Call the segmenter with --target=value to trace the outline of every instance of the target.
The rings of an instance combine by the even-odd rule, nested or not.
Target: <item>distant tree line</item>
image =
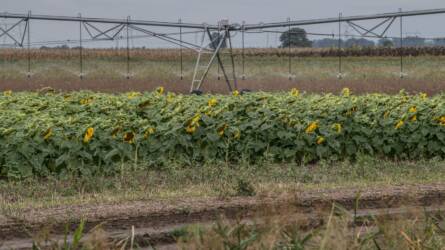
[[[307,32],[301,28],[293,28],[288,31],[282,33],[279,39],[281,43],[279,47],[284,48],[290,47],[295,48],[337,48],[339,45],[343,48],[364,48],[375,47],[396,48],[400,47],[400,39],[396,38],[383,38],[376,41],[364,38],[352,38],[339,40],[335,38],[326,38],[313,40],[309,40]],[[445,46],[445,38],[428,39],[417,36],[409,36],[402,39],[403,47],[424,47]],[[212,47],[217,47],[223,38],[223,35],[217,32],[211,33]],[[43,46],[39,48],[43,49],[78,49],[78,46],[70,47],[66,45],[54,46]],[[221,47],[226,48],[227,46],[226,41],[222,41]],[[145,49],[145,46],[140,48]]]
[[[400,47],[400,39],[396,38],[383,38],[376,41],[363,38],[357,38],[341,39],[327,38],[314,40],[312,41],[308,39],[306,30],[299,28],[293,28],[285,32],[280,36],[281,48],[292,47],[298,47],[305,48],[303,47],[324,48],[334,48],[340,46],[343,48],[368,47],[384,47],[388,48],[395,47],[395,48]],[[445,38],[428,39],[417,36],[410,36],[403,38],[402,42],[404,47],[422,47],[441,46],[445,46]]]

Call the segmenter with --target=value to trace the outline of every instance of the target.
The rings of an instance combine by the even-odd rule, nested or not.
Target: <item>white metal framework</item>
[[[157,38],[184,48],[191,49],[197,52],[197,57],[190,89],[191,93],[200,90],[212,66],[216,61],[223,74],[227,86],[230,91],[238,89],[237,84],[237,77],[232,49],[231,32],[242,32],[243,51],[242,58],[243,71],[242,78],[244,80],[244,36],[249,33],[260,32],[280,32],[266,29],[271,28],[289,27],[302,26],[318,24],[339,23],[339,36],[342,23],[347,23],[360,36],[364,37],[383,38],[395,20],[399,18],[402,33],[402,17],[444,14],[445,9],[424,10],[387,13],[371,15],[350,16],[346,17],[341,15],[335,18],[315,19],[308,20],[253,24],[231,24],[227,21],[221,21],[217,25],[184,23],[180,20],[176,22],[165,22],[140,20],[122,19],[92,18],[79,16],[75,17],[65,16],[35,15],[30,12],[26,14],[0,13],[0,18],[17,20],[14,24],[7,28],[0,27],[0,37],[7,37],[13,41],[16,46],[30,48],[31,43],[30,32],[30,20],[37,20],[68,22],[79,22],[80,62],[80,75],[82,79],[82,40],[83,42],[82,31],[86,31],[90,40],[116,40],[121,32],[127,32],[127,78],[129,78],[129,31],[133,30],[148,36]],[[221,59],[222,44],[228,44],[228,53],[231,58],[230,63],[231,75],[227,70]],[[178,33],[162,33],[151,31],[150,27],[180,28],[180,38],[173,37]],[[201,33],[202,36],[198,44],[182,40],[182,35],[188,33]],[[355,22],[364,20],[383,20],[373,27],[367,28]],[[25,24],[24,30],[18,35],[11,32],[18,26]],[[103,29],[99,28],[96,24],[113,24],[111,28]],[[210,61],[204,61],[202,55],[206,53],[211,54]],[[30,59],[28,55],[28,77],[31,76]],[[341,77],[341,56],[339,56],[339,77]],[[403,58],[401,54],[401,78],[403,75]],[[215,32],[219,33],[218,40],[211,34]],[[181,79],[182,77],[182,49],[181,51]],[[290,59],[289,62],[289,78],[291,77],[290,70]],[[401,33],[400,40],[402,46],[403,41]],[[339,37],[339,46],[341,41]]]

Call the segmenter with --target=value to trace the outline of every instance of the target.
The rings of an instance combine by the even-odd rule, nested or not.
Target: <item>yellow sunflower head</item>
[[[290,96],[298,97],[300,93],[299,94],[299,90],[295,88],[292,88],[290,94],[292,95]]]
[[[189,134],[194,134],[196,132],[197,128],[197,126],[192,125],[188,125],[186,128],[186,132]]]
[[[93,137],[94,133],[94,128],[90,127],[86,130],[86,131],[84,135],[83,141],[84,143],[88,143]]]
[[[438,120],[439,120],[439,123],[443,126],[445,126],[445,116],[441,116]]]
[[[155,128],[151,127],[150,127],[145,131],[144,136],[145,140],[146,139],[150,137],[150,135],[154,134],[156,130]]]
[[[316,143],[319,145],[323,144],[325,142],[325,138],[321,136],[317,137]]]
[[[191,119],[190,124],[191,125],[195,126],[199,126],[199,122],[201,118],[201,114],[197,113],[198,114],[194,114],[196,115]]]
[[[310,134],[314,132],[319,126],[318,127],[318,122],[311,122],[307,128],[306,128],[305,132],[308,134]]]
[[[43,134],[43,137],[45,141],[47,140],[53,135],[52,128],[48,128]]]
[[[6,96],[12,96],[12,90],[7,90],[3,92],[3,95]]]
[[[139,92],[129,92],[128,94],[127,92],[127,97],[130,99],[134,99],[134,98],[139,96],[142,94]]]
[[[347,97],[351,96],[350,95],[350,89],[348,88],[343,88],[342,93],[341,91],[342,95],[342,96]]]
[[[395,126],[396,129],[400,129],[404,124],[404,122],[405,121],[402,120],[398,121],[398,122]]]
[[[208,105],[209,107],[213,107],[217,105],[218,103],[217,99],[215,98],[210,98],[212,99],[208,100]]]
[[[341,133],[342,129],[342,125],[340,123],[336,123],[333,125],[333,129],[338,133]]]
[[[156,89],[157,94],[162,95],[164,94],[164,87],[161,86]]]

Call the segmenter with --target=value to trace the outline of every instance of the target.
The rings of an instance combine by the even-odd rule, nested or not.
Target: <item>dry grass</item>
[[[428,213],[419,209],[409,210],[405,213],[395,216],[390,214],[361,218],[337,205],[333,204],[331,213],[320,213],[320,218],[310,218],[299,216],[291,211],[277,215],[272,211],[267,212],[263,211],[256,219],[246,221],[240,219],[235,221],[222,219],[208,225],[197,224],[178,227],[166,232],[163,238],[165,242],[177,242],[166,246],[154,246],[163,249],[219,249],[224,250],[277,249],[316,249],[331,250],[380,249],[409,249],[416,250],[445,248],[444,225],[444,218],[443,213]],[[112,238],[110,234],[101,229],[100,225],[87,232],[82,221],[72,235],[62,240],[44,232],[34,239],[36,246],[46,246],[45,249],[77,249],[72,246],[81,246],[85,249],[131,249],[150,246],[155,239],[156,235],[135,236],[133,228],[119,238]],[[312,212],[312,216],[319,212]]]
[[[258,196],[272,196],[295,193],[296,190],[304,190],[338,188],[362,188],[380,186],[441,183],[445,178],[445,163],[441,161],[413,162],[394,162],[380,161],[366,158],[355,163],[342,162],[338,163],[322,163],[316,166],[303,166],[292,164],[287,165],[241,166],[201,166],[194,168],[185,168],[175,167],[163,170],[141,171],[125,173],[121,176],[111,177],[102,176],[86,177],[55,177],[47,179],[32,179],[21,181],[0,181],[0,213],[19,215],[23,209],[38,208],[47,208],[68,205],[79,205],[124,202],[128,201],[165,199],[172,200],[179,198],[208,197],[227,197],[236,196],[249,190],[250,185],[253,189],[253,193]]]

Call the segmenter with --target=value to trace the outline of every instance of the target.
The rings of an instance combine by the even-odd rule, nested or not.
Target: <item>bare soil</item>
[[[184,225],[208,223],[214,221],[222,216],[228,219],[242,219],[260,217],[264,214],[304,214],[309,217],[322,211],[329,211],[334,203],[352,211],[357,203],[358,208],[362,213],[374,209],[392,209],[404,207],[433,207],[441,206],[445,200],[445,184],[438,184],[434,185],[394,186],[365,189],[338,189],[307,191],[299,191],[295,193],[276,197],[234,197],[226,199],[210,198],[192,198],[173,200],[149,200],[130,202],[123,204],[108,204],[65,206],[22,210],[19,217],[0,215],[0,243],[11,244],[30,244],[29,239],[34,235],[43,230],[49,230],[51,234],[61,235],[66,225],[72,223],[72,230],[76,227],[81,218],[87,219],[86,230],[90,230],[100,223],[105,231],[118,235],[128,231],[133,226],[138,230],[142,230],[144,235],[149,238],[151,242],[171,243],[174,239],[166,233],[169,229]]]

